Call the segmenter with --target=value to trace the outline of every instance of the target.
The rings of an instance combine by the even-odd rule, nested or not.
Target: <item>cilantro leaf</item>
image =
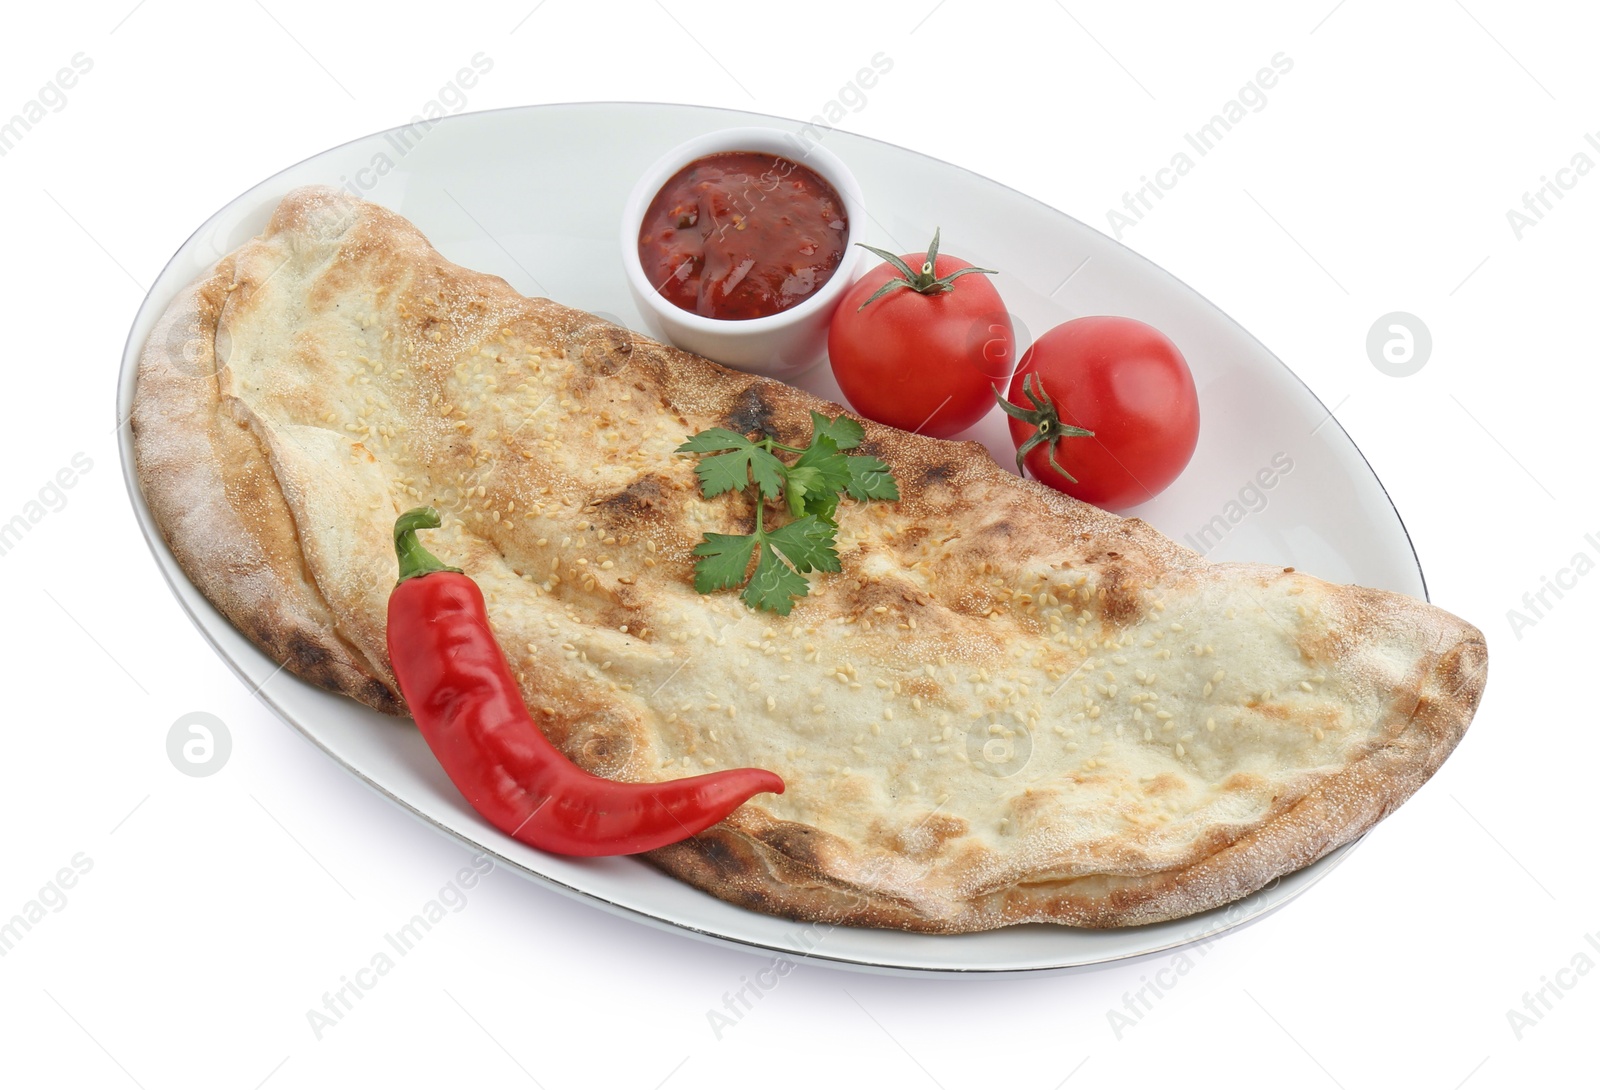
[[[797,516],[814,516],[832,525],[836,525],[836,514],[842,495],[836,490],[824,490],[808,493],[799,511],[791,509],[791,513]]]
[[[707,533],[704,540],[692,550],[694,555],[702,558],[694,566],[694,585],[698,593],[705,594],[738,586],[744,581],[751,556],[758,542],[756,535],[734,535]]]
[[[751,608],[768,610],[785,617],[791,612],[794,599],[808,595],[809,584],[805,577],[780,559],[769,544],[764,541],[760,544],[758,565],[741,597]]]
[[[815,469],[826,487],[837,492],[849,485],[850,471],[845,457],[838,453],[839,447],[831,437],[824,435],[814,439],[812,444],[795,461],[794,468]]]
[[[748,448],[755,445],[745,436],[719,427],[705,430],[690,437],[682,444],[676,448],[676,452],[685,453],[707,453],[717,451]]]
[[[818,436],[789,469],[789,482],[786,493],[791,513],[796,517],[811,514],[832,521],[839,502],[839,494],[850,482],[850,473],[845,458],[838,453],[836,444],[829,436]],[[801,477],[799,490],[794,489],[796,475]]]
[[[857,447],[865,439],[862,424],[843,415],[833,419],[812,411],[812,438],[805,450],[782,445],[769,436],[754,440],[725,428],[711,428],[690,437],[676,450],[700,456],[695,468],[705,498],[756,486],[754,532],[742,535],[707,533],[695,549],[694,586],[701,594],[744,586],[741,596],[748,606],[788,616],[795,600],[809,594],[808,572],[840,572],[836,514],[844,493],[858,500],[900,498],[889,466],[873,456],[845,456],[839,452]],[[768,499],[784,498],[792,520],[775,528],[763,527]],[[797,455],[792,465],[783,461],[774,449]]]
[[[761,498],[775,498],[782,494],[783,483],[788,467],[770,451],[759,449],[751,453],[751,471],[760,492]]]
[[[730,589],[744,582],[752,553],[758,556],[756,568],[741,597],[754,609],[765,609],[787,617],[794,599],[808,595],[808,584],[803,574],[812,571],[840,571],[840,562],[835,546],[835,527],[810,514],[774,530],[746,535],[709,534],[692,552],[700,558],[695,565],[695,588],[700,594]]]
[[[814,515],[807,515],[763,535],[767,543],[782,554],[801,574],[814,570],[833,572],[842,570],[835,542],[836,526]]]
[[[750,477],[755,477],[755,487],[760,488],[763,498],[777,498],[784,489],[784,474],[787,468],[770,450],[756,445],[741,434],[737,438],[745,446],[700,460],[693,473],[701,480],[701,495],[709,499],[729,491],[737,491],[749,487]]]
[[[813,446],[824,437],[833,441],[836,450],[850,449],[858,445],[864,439],[864,430],[860,423],[846,416],[842,415],[832,420],[813,410],[810,414],[813,428]]]
[[[826,499],[827,495],[823,488],[822,476],[817,469],[795,465],[790,467],[786,475],[785,488],[785,495],[791,515],[797,518],[808,513],[809,507],[816,502]]]
[[[849,481],[844,487],[852,499],[859,501],[876,500],[899,501],[900,495],[897,484],[889,467],[879,459],[868,456],[849,456],[844,458],[849,474]]]
[[[708,499],[729,491],[741,490],[749,485],[749,460],[747,452],[734,451],[701,460],[694,469],[700,481],[703,496]]]

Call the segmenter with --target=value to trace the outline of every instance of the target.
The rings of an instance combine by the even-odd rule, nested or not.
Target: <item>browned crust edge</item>
[[[136,471],[144,498],[167,544],[191,581],[223,615],[258,647],[298,677],[389,714],[404,714],[403,702],[386,663],[374,664],[338,634],[333,615],[305,568],[292,517],[261,446],[244,423],[232,418],[218,388],[215,340],[222,308],[233,281],[233,259],[226,258],[181,292],[154,327],[140,355],[131,418]]]
[[[947,916],[929,916],[904,903],[832,879],[805,860],[804,839],[777,825],[750,831],[729,821],[692,840],[655,851],[648,858],[667,873],[737,905],[797,920],[932,933],[961,933],[1031,922],[1046,922],[1090,928],[1109,928],[1161,922],[1224,906],[1247,896],[1357,838],[1407,800],[1439,768],[1463,736],[1482,695],[1487,671],[1487,649],[1481,633],[1467,625],[1468,634],[1424,664],[1398,697],[1385,742],[1313,788],[1295,804],[1193,865],[1139,877],[1097,876],[1004,888]]]

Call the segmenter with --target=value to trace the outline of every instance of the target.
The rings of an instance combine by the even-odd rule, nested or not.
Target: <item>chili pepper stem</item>
[[[396,520],[394,531],[394,540],[399,566],[398,582],[438,572],[462,572],[460,568],[448,566],[423,547],[417,537],[417,530],[439,528],[443,523],[437,510],[429,505],[407,511]]]

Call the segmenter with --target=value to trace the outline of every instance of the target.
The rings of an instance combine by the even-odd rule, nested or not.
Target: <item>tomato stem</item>
[[[940,233],[937,227],[920,271],[913,271],[904,258],[888,251],[862,243],[857,244],[892,265],[901,275],[888,281],[858,307],[858,311],[889,292],[904,287],[925,295],[939,294],[953,290],[953,280],[970,273],[998,274],[996,270],[971,266],[960,268],[943,277],[936,277],[935,272],[939,247]]]
[[[993,387],[999,405],[1008,415],[1034,426],[1035,432],[1017,449],[1016,458],[1019,475],[1024,473],[1024,457],[1039,445],[1045,444],[1049,465],[1070,482],[1076,484],[1077,480],[1056,459],[1056,442],[1064,438],[1095,436],[1093,431],[1063,422],[1054,404],[1045,391],[1037,373],[1029,373],[1023,377],[1022,391],[1035,407],[1030,410],[1010,402],[1002,395],[997,387]]]

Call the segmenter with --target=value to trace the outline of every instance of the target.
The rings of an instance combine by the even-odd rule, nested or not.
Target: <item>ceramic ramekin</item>
[[[855,245],[865,237],[866,212],[858,182],[839,157],[792,132],[768,127],[740,127],[711,132],[682,143],[660,157],[640,177],[628,197],[621,218],[621,251],[629,288],[652,333],[675,345],[735,369],[778,378],[795,377],[825,358],[827,327],[838,302],[857,277],[862,250]],[[708,154],[743,151],[782,156],[812,169],[832,185],[843,200],[848,221],[845,256],[829,280],[802,303],[771,316],[740,320],[708,318],[679,308],[660,294],[646,277],[638,253],[638,236],[645,211],[665,183],[685,165]]]

